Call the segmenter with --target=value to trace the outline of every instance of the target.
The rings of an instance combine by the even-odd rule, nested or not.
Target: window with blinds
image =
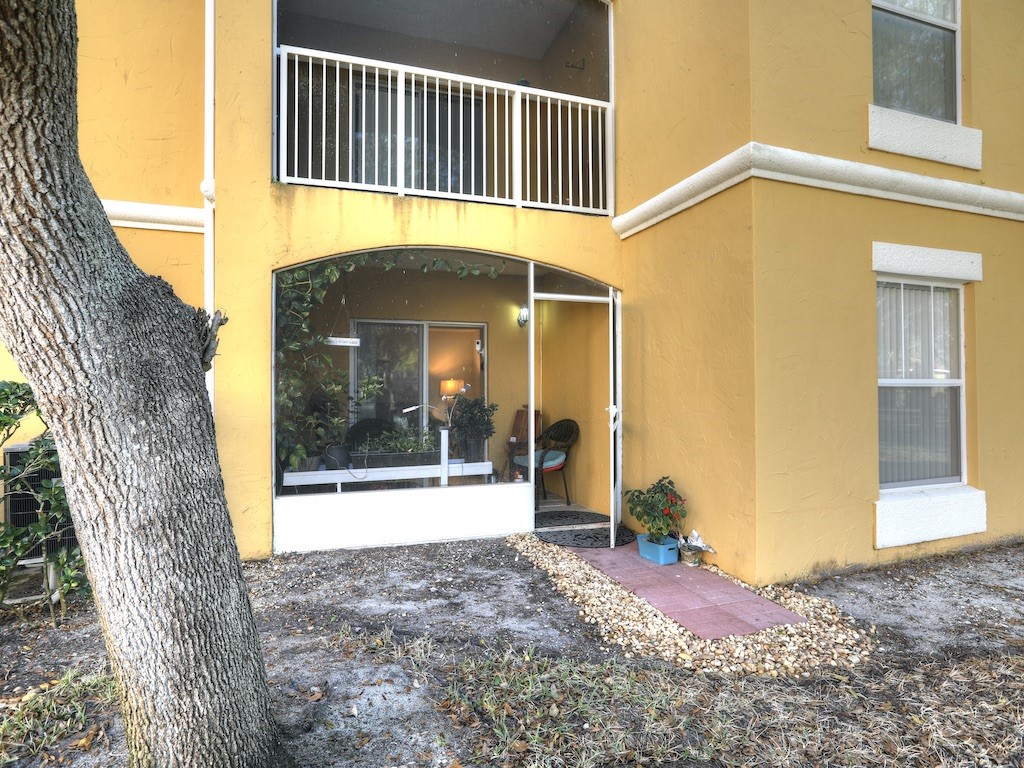
[[[960,327],[960,288],[897,282],[879,282],[877,288],[880,486],[884,488],[959,482],[963,481],[962,417],[963,401],[962,346]]]

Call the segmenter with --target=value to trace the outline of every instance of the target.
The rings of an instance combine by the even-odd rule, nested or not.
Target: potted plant
[[[330,410],[330,402],[348,394],[347,370],[337,369],[325,343],[325,336],[317,331],[311,320],[312,312],[322,305],[328,288],[341,277],[340,267],[329,262],[279,273],[276,278],[275,351],[275,422],[277,459],[281,470],[315,470],[319,466],[322,452],[329,441],[330,426],[325,424],[324,413],[315,411],[314,397]]]
[[[437,464],[440,460],[440,452],[434,448],[433,434],[429,431],[422,432],[409,428],[386,431],[379,435],[370,437],[354,448],[351,458],[354,467],[364,468]]]
[[[641,556],[660,564],[676,563],[679,559],[679,540],[670,535],[674,533],[678,536],[682,520],[686,515],[685,500],[679,495],[672,480],[668,476],[664,476],[643,490],[636,489],[627,491],[624,495],[630,512],[646,529],[647,533],[638,536],[638,546]]]
[[[680,560],[690,566],[700,566],[705,552],[715,555],[715,551],[711,546],[706,543],[696,529],[692,529],[689,535],[680,539]]]
[[[466,462],[476,462],[483,461],[485,457],[485,441],[494,434],[493,416],[499,406],[494,403],[486,403],[483,397],[476,398],[459,398],[450,410],[450,425],[454,431],[459,450]]]
[[[332,398],[328,397],[318,403],[311,400],[312,410],[319,420],[317,435],[323,445],[322,452],[326,469],[331,470],[347,468],[350,460],[350,441],[346,440],[351,423],[362,402],[376,397],[383,388],[383,379],[379,376],[368,375],[361,378],[357,384],[356,397],[351,396],[347,390]],[[343,380],[347,382],[347,375]]]

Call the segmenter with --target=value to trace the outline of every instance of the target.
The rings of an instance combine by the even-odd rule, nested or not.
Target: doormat
[[[565,509],[558,509],[554,510],[545,510],[535,513],[535,529],[594,524],[603,524],[607,526],[609,520],[607,516],[591,511],[576,511]]]
[[[542,530],[535,531],[535,534],[540,540],[562,546],[586,548],[607,548],[609,544],[609,531],[606,525],[599,528],[548,531]],[[623,546],[635,540],[636,534],[625,526],[619,525],[616,532],[615,547]]]

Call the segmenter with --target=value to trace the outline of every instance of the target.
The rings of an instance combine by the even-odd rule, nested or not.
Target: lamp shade
[[[440,386],[440,392],[441,396],[451,397],[460,393],[464,387],[465,383],[463,379],[449,378],[441,381]]]

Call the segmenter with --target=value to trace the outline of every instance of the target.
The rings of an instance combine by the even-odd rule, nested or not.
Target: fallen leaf
[[[99,728],[97,725],[93,725],[85,736],[71,743],[72,748],[79,749],[83,751],[88,751],[91,747],[95,739],[99,733]]]

